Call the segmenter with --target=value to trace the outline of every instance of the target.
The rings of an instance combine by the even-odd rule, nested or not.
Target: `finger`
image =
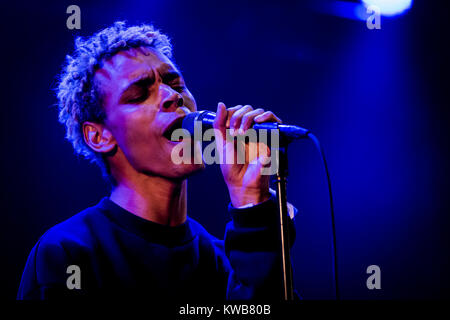
[[[244,134],[251,126],[255,117],[264,113],[264,110],[260,108],[257,109],[252,111],[251,111],[243,115],[241,123],[238,134]]]
[[[263,170],[267,165],[270,161],[271,160],[267,156],[261,155],[249,164],[248,167],[247,171],[249,175],[255,177],[259,177],[260,182],[258,183],[262,186],[266,186],[267,190],[269,193],[269,189],[270,175],[266,174]]]
[[[231,107],[227,109],[228,111],[233,113],[243,107],[243,105],[237,105],[233,107]]]
[[[277,117],[274,113],[270,111],[267,111],[262,114],[254,118],[254,121],[258,123],[267,122],[273,121],[274,122],[282,123],[281,119]]]
[[[233,131],[237,131],[239,128],[243,117],[245,113],[252,111],[254,109],[249,105],[245,105],[234,113],[231,117],[230,120],[230,130],[232,133],[233,135]]]
[[[266,160],[268,161],[263,161],[262,165],[263,164],[265,166],[270,163],[271,157],[270,159],[271,153],[269,146],[261,142],[259,142],[258,145],[258,157],[261,159]]]
[[[220,130],[220,131],[224,133],[225,132],[227,117],[228,112],[227,112],[225,104],[221,102],[219,102],[217,108],[216,117],[213,124],[213,127]]]
[[[269,158],[270,160],[271,153],[270,149],[267,145],[267,144],[260,142],[256,143],[249,143],[248,146],[248,156],[246,156],[246,159],[248,159],[248,162],[252,162],[256,163],[256,161],[260,159],[263,155],[263,158],[261,159],[265,159]],[[262,163],[265,165],[268,163]]]
[[[226,124],[226,128],[230,128],[230,119],[235,112],[239,110],[239,109],[243,107],[243,105],[237,105],[233,107],[227,109],[228,113],[228,116]]]
[[[213,123],[215,141],[220,162],[221,163],[223,163],[223,156],[224,138],[226,131],[227,112],[225,104],[221,102],[219,102],[217,108],[216,116]]]

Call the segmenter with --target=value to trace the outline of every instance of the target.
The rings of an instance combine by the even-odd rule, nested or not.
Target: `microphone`
[[[254,123],[251,128],[258,131],[261,130],[279,130],[280,136],[285,138],[289,140],[294,140],[304,138],[306,138],[310,132],[309,130],[298,126],[292,125],[280,124],[276,122],[269,122],[265,123]],[[184,117],[182,121],[182,128],[186,130],[193,136],[194,134],[195,122],[200,121],[203,129],[208,129],[213,128],[213,123],[215,119],[216,115],[214,112],[205,110],[203,111],[191,112]]]

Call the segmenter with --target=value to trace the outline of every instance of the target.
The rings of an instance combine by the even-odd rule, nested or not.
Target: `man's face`
[[[105,126],[113,135],[119,148],[123,153],[127,161],[137,172],[176,179],[185,178],[191,173],[203,167],[204,165],[174,164],[171,158],[172,149],[179,143],[190,143],[186,142],[172,142],[167,137],[167,130],[176,119],[182,118],[185,114],[196,110],[195,100],[187,88],[180,73],[172,62],[167,57],[153,49],[145,48],[137,48],[118,53],[104,63],[101,69],[97,70],[95,77],[103,96],[103,104],[106,114]]]

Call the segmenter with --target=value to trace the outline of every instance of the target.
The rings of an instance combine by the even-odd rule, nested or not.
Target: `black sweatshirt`
[[[188,217],[185,223],[171,227],[148,221],[125,210],[105,197],[95,206],[87,209],[50,229],[42,236],[29,255],[18,293],[18,299],[54,299],[78,297],[164,299],[198,301],[215,301],[229,299],[281,299],[281,269],[279,261],[279,228],[277,207],[273,198],[265,202],[248,208],[238,209],[228,206],[232,219],[226,226],[225,240],[220,240],[209,234],[199,223]],[[79,266],[81,288],[68,289],[67,282],[74,271],[67,268],[72,265]],[[291,222],[292,240],[295,231]]]

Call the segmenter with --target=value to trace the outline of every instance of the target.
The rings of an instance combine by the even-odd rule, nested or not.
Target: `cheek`
[[[122,150],[130,162],[137,162],[139,159],[141,154],[143,154],[147,151],[149,146],[155,143],[156,134],[153,132],[152,127],[153,117],[150,115],[141,114],[140,112],[129,112],[127,113],[123,113],[114,117],[111,122],[111,129],[120,149]]]

